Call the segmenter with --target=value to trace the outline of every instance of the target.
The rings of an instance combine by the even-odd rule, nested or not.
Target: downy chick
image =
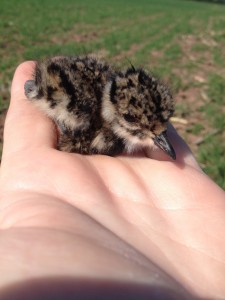
[[[25,84],[25,94],[31,100],[51,118],[58,126],[60,133],[58,148],[63,151],[85,154],[96,154],[117,155],[124,152],[129,153],[144,147],[151,147],[155,144],[174,159],[176,158],[175,152],[168,139],[166,133],[168,121],[174,110],[174,105],[172,97],[168,89],[153,77],[143,70],[131,68],[124,72],[113,70],[109,65],[89,56],[82,57],[56,57],[37,63],[34,74],[34,80],[28,80]]]

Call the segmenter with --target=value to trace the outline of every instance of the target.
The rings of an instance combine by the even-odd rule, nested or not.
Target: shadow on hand
[[[34,279],[9,286],[0,292],[0,299],[3,300],[62,300],[70,300],[74,299],[83,300],[91,299],[98,300],[117,300],[121,299],[130,300],[150,300],[176,300],[174,299],[183,300],[188,300],[195,299],[190,294],[181,287],[179,291],[175,291],[171,289],[160,286],[154,286],[132,283],[111,281],[83,279],[76,279],[69,277],[60,278],[54,277],[56,278],[50,278]]]

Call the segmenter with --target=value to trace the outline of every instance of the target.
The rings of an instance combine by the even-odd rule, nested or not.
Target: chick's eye
[[[136,120],[135,116],[133,116],[129,114],[124,114],[123,116],[126,121],[131,123],[136,121]]]

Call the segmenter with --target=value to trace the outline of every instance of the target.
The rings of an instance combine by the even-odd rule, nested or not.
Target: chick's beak
[[[165,152],[174,160],[176,159],[176,154],[172,146],[169,141],[167,136],[167,132],[165,131],[160,134],[154,137],[153,140],[155,144],[156,145]]]

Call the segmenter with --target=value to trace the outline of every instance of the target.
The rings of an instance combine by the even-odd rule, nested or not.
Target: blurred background
[[[63,54],[70,55],[93,53],[119,67],[128,67],[130,60],[134,66],[141,66],[153,72],[171,87],[176,103],[176,111],[172,123],[191,148],[204,171],[223,188],[225,188],[225,22],[225,0],[200,1],[184,0],[137,0],[42,0],[1,0],[0,7],[0,141],[2,146],[2,135],[5,116],[9,102],[9,90],[14,71],[18,64],[25,60],[38,60],[45,57]]]

